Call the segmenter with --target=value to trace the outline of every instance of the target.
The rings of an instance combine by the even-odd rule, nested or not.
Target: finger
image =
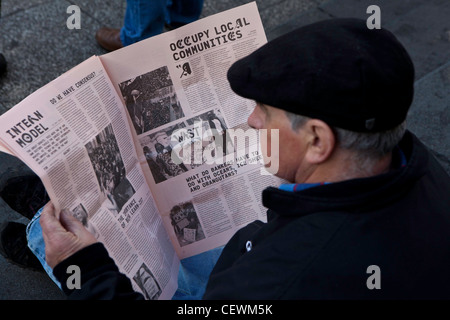
[[[48,259],[52,260],[52,257],[48,257],[48,252],[51,252],[53,250],[54,246],[60,244],[63,238],[69,235],[67,231],[56,216],[56,211],[54,206],[50,201],[43,209],[40,219],[40,223],[42,230],[43,239],[45,244],[46,252],[46,260]]]
[[[65,228],[69,231],[79,236],[80,232],[84,232],[85,228],[80,221],[75,218],[68,209],[63,209],[61,212],[60,217],[60,221]]]
[[[51,215],[55,216],[55,209],[54,205],[50,200],[44,207],[42,212],[41,215]]]
[[[56,214],[54,206],[51,202],[50,202],[45,205],[41,214],[40,221],[40,222],[42,229],[44,235],[54,233],[54,232],[65,231],[65,230],[59,221],[56,217]]]
[[[97,240],[94,236],[79,220],[75,218],[69,210],[62,210],[60,216],[61,222],[68,232],[74,235],[79,241],[85,245],[88,245],[97,242]]]

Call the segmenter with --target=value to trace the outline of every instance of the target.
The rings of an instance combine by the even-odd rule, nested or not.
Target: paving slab
[[[407,118],[408,124],[408,128],[420,138],[431,149],[446,171],[450,174],[450,78],[450,60],[449,62],[416,82],[415,87],[415,97]]]
[[[431,0],[427,1],[413,0],[404,0],[400,1],[384,0],[373,1],[369,0],[335,0],[324,4],[319,8],[336,17],[355,17],[366,19],[371,16],[365,12],[369,5],[376,4],[380,7],[381,13],[381,26],[389,30],[395,34],[407,49],[416,67],[416,78],[417,80],[441,66],[450,60],[450,1],[444,0]]]

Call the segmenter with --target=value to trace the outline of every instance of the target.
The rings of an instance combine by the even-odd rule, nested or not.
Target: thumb
[[[76,235],[79,235],[87,231],[80,221],[75,218],[68,209],[62,209],[60,215],[60,221],[66,230]]]
[[[45,206],[41,214],[40,222],[43,232],[44,239],[49,235],[55,234],[59,232],[63,232],[65,231],[59,220],[57,218],[55,214],[55,210],[54,205],[50,202],[45,205]]]

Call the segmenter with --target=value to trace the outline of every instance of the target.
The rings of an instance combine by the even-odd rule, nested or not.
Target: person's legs
[[[107,28],[105,27],[98,30],[96,34],[96,39],[100,46],[109,51],[113,51],[150,37],[160,34],[164,31],[164,26],[170,30],[174,29],[194,21],[200,17],[203,5],[203,0],[127,0],[127,4],[123,27],[120,29]]]
[[[181,260],[178,278],[178,288],[172,299],[175,300],[200,300],[204,293],[211,272],[224,247],[220,247],[201,254]],[[28,246],[33,253],[42,265],[46,272],[60,289],[61,285],[56,279],[53,274],[52,270],[45,260],[45,245],[42,234],[42,230],[39,221],[42,210],[41,208],[27,226],[27,233]]]
[[[13,210],[30,220],[34,217],[38,210],[46,204],[50,199],[40,179],[37,175],[25,175],[13,177],[7,180],[4,187],[0,191],[0,196],[8,205]]]
[[[210,274],[223,250],[223,247],[219,247],[203,253],[187,258],[181,260],[178,278],[178,288],[172,299],[173,300],[201,300],[205,291],[209,278]]]
[[[32,219],[36,212],[48,202],[49,198],[45,189],[39,177],[35,175],[26,175],[9,178],[1,188],[0,192],[0,196],[7,205],[13,210],[28,219]],[[13,263],[25,268],[31,268],[35,270],[42,270],[41,264],[28,247],[28,243],[26,235],[26,224],[10,221],[1,226],[1,243],[0,250],[5,257]]]
[[[175,28],[192,22],[198,20],[201,14],[203,6],[203,0],[169,0],[168,5],[168,21],[166,21],[169,25]]]
[[[27,245],[26,231],[26,224],[10,221],[1,226],[1,240],[0,251],[5,258],[10,262],[25,268],[29,268],[38,271],[43,271],[40,262],[30,250]]]
[[[42,230],[39,221],[41,215],[42,207],[31,220],[26,229],[26,235],[28,243],[29,248],[39,261],[48,275],[55,283],[60,289],[61,287],[59,281],[54,277],[52,269],[46,262],[45,257],[45,245],[42,233]]]
[[[127,0],[127,4],[124,22],[124,24],[120,31],[120,38],[124,46],[126,46],[147,38],[158,34],[162,33],[166,18],[165,13],[167,0]]]

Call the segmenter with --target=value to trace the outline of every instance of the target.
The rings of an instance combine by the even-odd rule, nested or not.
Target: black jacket
[[[450,178],[425,147],[411,133],[407,133],[399,146],[408,158],[406,166],[375,177],[345,181],[308,189],[294,193],[268,187],[263,193],[263,203],[268,209],[268,223],[257,221],[239,230],[226,246],[211,275],[204,297],[206,299],[421,299],[450,298]],[[77,291],[76,298],[89,298],[96,287],[104,287],[105,297],[125,296],[129,294],[116,284],[118,276],[125,282],[126,277],[115,272],[102,273],[94,271],[90,278],[83,279],[82,289]],[[55,268],[55,275],[63,282],[65,278],[57,271],[68,265],[66,260]],[[380,285],[379,289],[373,288],[373,284]],[[114,279],[112,286],[108,281]]]

